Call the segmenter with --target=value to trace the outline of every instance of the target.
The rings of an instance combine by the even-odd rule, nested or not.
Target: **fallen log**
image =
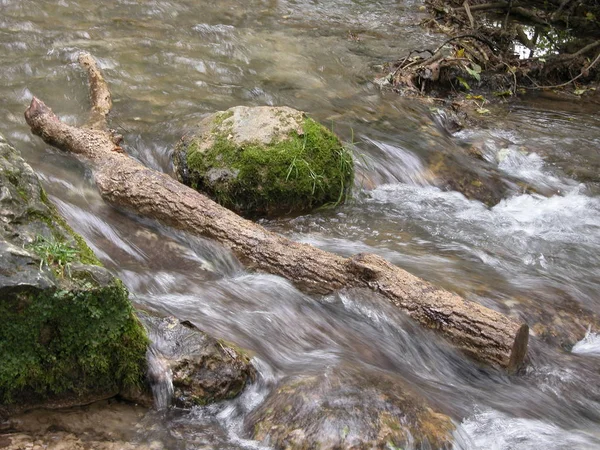
[[[359,254],[347,259],[309,245],[291,241],[239,216],[166,174],[148,168],[126,155],[119,145],[122,138],[106,128],[104,117],[110,107],[110,95],[107,85],[90,54],[81,54],[80,63],[88,71],[92,104],[92,118],[86,127],[73,127],[62,122],[42,101],[34,98],[25,113],[25,118],[33,133],[41,137],[47,143],[75,154],[91,164],[98,189],[106,201],[158,220],[175,228],[188,231],[215,240],[229,249],[250,268],[285,277],[306,293],[329,294],[341,289],[358,287],[369,288],[381,294],[423,326],[437,330],[458,348],[478,361],[513,372],[522,365],[527,351],[528,337],[528,326],[500,313],[433,286],[373,254]]]

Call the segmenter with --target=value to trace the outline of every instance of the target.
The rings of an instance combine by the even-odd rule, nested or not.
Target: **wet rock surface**
[[[461,139],[448,150],[437,146],[437,150],[429,153],[426,160],[430,181],[441,189],[460,192],[468,199],[477,200],[491,207],[516,193],[529,192],[538,192],[544,195],[552,195],[554,192],[535,187],[525,180],[510,176],[502,171],[499,166],[501,155],[509,153],[507,147],[515,147],[509,140],[494,139],[491,145],[503,148],[498,155],[488,149],[488,141],[493,139],[486,135],[486,140]],[[449,133],[446,129],[451,125],[446,125],[447,119],[443,118],[443,113],[438,113],[434,118],[435,122],[442,121],[437,127],[425,130],[428,135],[434,149],[436,134],[441,133]]]
[[[327,369],[324,373],[311,376],[303,375],[284,379],[267,398],[264,403],[247,418],[246,424],[248,432],[256,439],[277,449],[342,449],[403,448],[407,445],[414,445],[418,448],[451,448],[451,436],[454,426],[450,418],[431,409],[426,401],[410,390],[402,379],[386,372],[346,365]]]
[[[172,154],[178,180],[210,196],[219,203],[239,213],[250,216],[273,215],[304,211],[327,204],[340,204],[349,195],[353,180],[354,170],[352,157],[333,133],[301,112],[288,107],[251,107],[240,106],[210,115],[201,121],[197,130],[182,139]]]
[[[141,383],[145,369],[146,334],[136,318],[125,287],[103,267],[81,237],[75,234],[48,199],[34,171],[4,139],[0,136],[0,359],[0,416],[35,407],[52,408],[86,404],[96,400],[113,396],[125,387]]]
[[[127,450],[131,449],[148,450],[157,450],[165,448],[161,442],[152,442],[136,443],[135,434],[143,421],[146,409],[114,401],[103,401],[85,407],[71,408],[55,411],[50,414],[44,410],[37,410],[15,416],[0,425],[0,448],[11,450],[37,449],[54,450]]]
[[[584,307],[568,294],[557,289],[551,302],[533,293],[528,296],[521,296],[514,299],[523,305],[523,315],[531,326],[531,333],[542,341],[554,347],[558,347],[569,352],[575,344],[582,339],[590,329],[598,330],[600,326],[600,316],[589,309]]]
[[[478,200],[489,206],[493,206],[502,200],[508,193],[507,185],[502,181],[501,177],[488,167],[474,155],[462,154],[451,154],[443,152],[436,152],[428,158],[429,169],[433,174],[435,183],[441,188],[460,192],[468,198]]]
[[[234,398],[241,392],[248,382],[255,379],[256,372],[247,355],[233,346],[208,335],[189,322],[181,321],[174,317],[159,318],[147,316],[141,318],[146,324],[153,342],[150,350],[155,361],[150,371],[151,382],[156,385],[164,384],[168,376],[172,376],[173,401],[174,405],[183,408],[206,405],[221,400]]]

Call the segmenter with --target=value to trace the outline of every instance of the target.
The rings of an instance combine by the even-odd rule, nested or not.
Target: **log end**
[[[32,132],[36,135],[40,136],[45,141],[53,145],[58,142],[51,139],[49,128],[55,128],[58,123],[60,128],[61,123],[52,110],[45,103],[34,96],[31,101],[30,105],[24,113],[24,115],[26,122],[30,127]]]
[[[95,60],[91,54],[86,52],[83,52],[78,55],[78,61],[82,67],[84,67],[88,71],[90,67],[96,67]]]
[[[48,112],[53,112],[45,104],[45,103],[34,96],[31,101],[30,105],[27,109],[24,114],[27,124],[33,127],[36,122],[36,119]]]
[[[509,373],[515,373],[523,364],[527,353],[529,334],[529,326],[526,324],[522,324],[516,334],[511,351],[510,358],[506,371]]]

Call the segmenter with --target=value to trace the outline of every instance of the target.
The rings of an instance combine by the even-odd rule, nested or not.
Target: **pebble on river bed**
[[[140,427],[144,427],[144,416],[148,413],[145,408],[112,400],[108,400],[86,406],[50,411],[41,409],[14,416],[8,421],[0,424],[0,448],[10,450],[34,450],[38,449],[55,450],[162,450],[166,447],[159,441],[146,438],[142,444],[136,437]]]

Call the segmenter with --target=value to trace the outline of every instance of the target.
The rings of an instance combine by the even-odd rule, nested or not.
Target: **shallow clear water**
[[[37,170],[51,196],[71,225],[87,239],[104,263],[125,281],[138,307],[174,315],[252,351],[261,377],[240,399],[186,413],[176,410],[149,414],[130,439],[137,442],[160,441],[167,448],[259,448],[244,432],[243,420],[286,375],[323,372],[326,368],[348,362],[387,370],[407,380],[419,394],[457,423],[456,448],[533,449],[600,448],[600,366],[598,332],[595,328],[573,350],[558,337],[542,337],[544,327],[566,328],[580,340],[586,335],[589,315],[600,313],[600,204],[597,173],[600,166],[600,114],[594,109],[535,99],[520,102],[488,128],[450,136],[438,127],[427,106],[380,90],[370,82],[378,73],[373,68],[413,47],[433,46],[439,38],[418,27],[420,1],[372,1],[115,1],[111,2],[0,0],[0,130]],[[417,275],[475,301],[529,321],[533,331],[529,365],[522,375],[511,377],[476,366],[433,335],[415,326],[383,299],[358,291],[322,298],[306,296],[281,278],[247,272],[232,256],[214,243],[169,229],[106,205],[97,194],[85,165],[44,144],[29,132],[22,115],[32,95],[40,96],[67,122],[83,122],[87,107],[87,82],[74,60],[82,49],[95,54],[109,81],[115,103],[110,124],[125,136],[127,152],[153,168],[169,172],[169,153],[178,139],[206,114],[235,105],[286,105],[301,109],[334,128],[353,147],[359,168],[354,200],[337,210],[264,222],[265,226],[299,240],[345,255],[366,251],[377,253]],[[431,152],[456,150],[473,141],[483,149],[485,158],[507,176],[525,180],[545,195],[515,193],[492,208],[433,186],[424,160]]]

